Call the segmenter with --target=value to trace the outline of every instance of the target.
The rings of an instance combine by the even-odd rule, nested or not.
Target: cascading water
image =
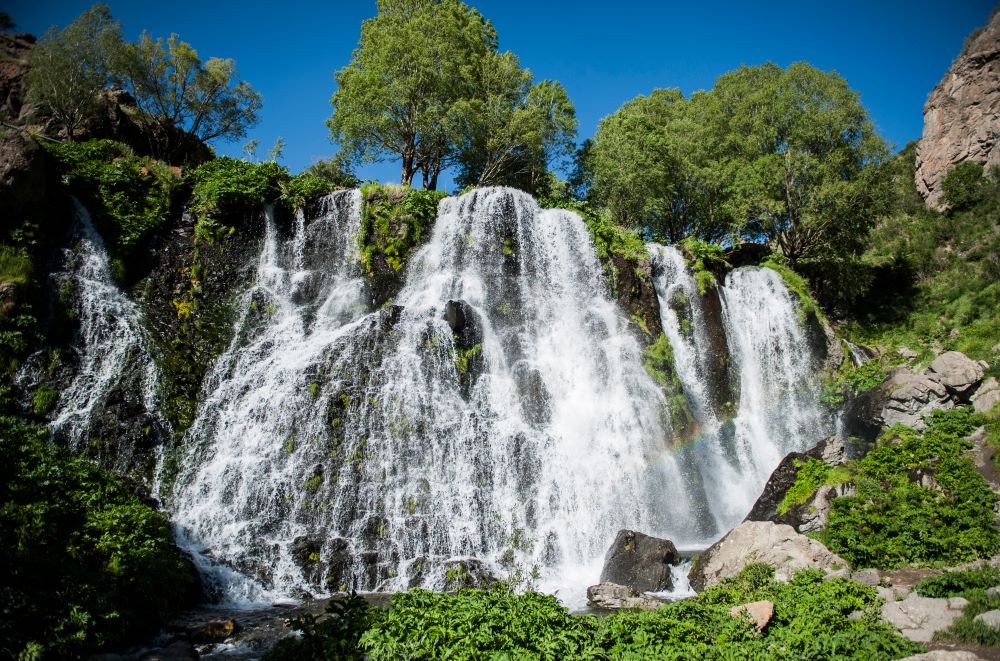
[[[694,453],[718,534],[733,527],[748,513],[774,467],[788,452],[808,449],[833,429],[818,403],[817,365],[800,316],[798,302],[774,271],[759,267],[742,267],[730,272],[718,292],[720,329],[707,324],[705,306],[715,294],[701,295],[681,253],[676,248],[650,244],[663,327],[673,350],[678,375],[699,426],[699,436],[687,451]],[[731,400],[711,396],[713,382],[730,388]],[[712,331],[724,333],[724,345],[710,341]],[[723,350],[729,359],[718,360]],[[718,366],[728,364],[728,369],[720,370]]]
[[[595,580],[608,543],[622,526],[662,535],[695,536],[701,525],[682,468],[673,458],[665,396],[642,367],[642,351],[603,288],[601,268],[581,218],[565,211],[541,210],[528,195],[508,189],[485,189],[442,201],[430,241],[414,255],[397,305],[365,314],[355,238],[359,224],[358,193],[341,193],[327,201],[327,213],[312,222],[300,216],[292,237],[282,242],[270,221],[255,286],[244,296],[239,333],[210,376],[203,403],[190,430],[171,505],[183,542],[196,551],[204,568],[212,564],[229,599],[292,596],[297,589],[401,589],[414,585],[442,587],[448,576],[483,570],[511,572],[515,565],[541,567],[543,588],[582,587]],[[255,582],[237,581],[229,566],[254,577]]]
[[[78,323],[78,335],[73,347],[75,361],[73,377],[59,394],[50,425],[55,435],[77,450],[91,442],[97,411],[107,406],[110,392],[128,400],[132,410],[140,409],[149,421],[158,426],[167,424],[160,414],[157,400],[158,372],[149,352],[140,310],[118,287],[113,278],[109,258],[103,241],[93,226],[89,212],[75,199],[75,244],[64,252],[66,268],[53,276],[60,291],[68,292],[74,302],[73,311]],[[127,450],[120,444],[115,453],[125,454]],[[125,463],[128,458],[120,457],[116,463]]]

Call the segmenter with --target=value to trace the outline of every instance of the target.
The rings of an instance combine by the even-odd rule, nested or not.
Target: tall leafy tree
[[[508,52],[484,58],[479,77],[480,82],[476,95],[457,104],[454,110],[461,117],[460,124],[465,140],[459,151],[458,160],[460,168],[458,183],[465,185],[513,185],[534,193],[548,180],[548,163],[572,155],[577,123],[574,108],[562,84],[548,80],[533,85],[531,71],[520,67],[516,56]]]
[[[884,141],[877,133],[858,95],[838,74],[823,72],[806,63],[794,63],[785,70],[771,63],[756,67],[742,67],[719,78],[711,93],[722,112],[717,130],[724,136],[724,149],[734,161],[733,208],[745,224],[745,232],[751,236],[762,234],[794,265],[798,260],[857,254],[876,218],[887,210],[890,197],[887,172],[883,166],[890,155]]]
[[[26,81],[27,100],[52,118],[65,132],[72,141],[76,132],[96,111],[99,93],[113,78],[109,64],[112,55],[121,45],[120,24],[112,18],[107,5],[97,4],[82,14],[62,31],[52,28],[42,37],[31,53]]]
[[[328,124],[332,137],[340,144],[346,159],[355,162],[373,162],[390,155],[400,158],[402,163],[401,182],[409,186],[418,170],[422,173],[425,188],[434,189],[439,175],[454,156],[460,122],[454,107],[474,94],[482,61],[497,50],[497,35],[492,25],[475,10],[456,0],[379,0],[377,16],[363,22],[360,41],[350,63],[335,74],[338,87],[332,99],[334,110]]]
[[[233,60],[214,57],[202,62],[195,49],[174,34],[165,42],[144,33],[137,43],[124,45],[116,59],[116,69],[134,97],[152,131],[158,155],[172,161],[183,146],[185,133],[205,142],[217,139],[234,140],[244,137],[249,127],[255,124],[263,99],[247,82],[239,79]]]

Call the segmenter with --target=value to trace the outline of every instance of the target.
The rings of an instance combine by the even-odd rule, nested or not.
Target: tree
[[[441,171],[455,154],[458,121],[453,109],[461,100],[473,96],[481,61],[497,49],[497,37],[492,25],[475,10],[456,0],[378,0],[378,16],[363,22],[360,41],[350,63],[335,74],[338,87],[332,99],[334,110],[328,124],[332,137],[340,144],[345,161],[374,162],[391,153],[402,160],[401,183],[410,185],[416,171],[421,171],[425,188],[434,189]]]
[[[30,55],[28,72],[26,78],[27,100],[49,115],[65,132],[68,139],[72,140],[77,130],[96,112],[99,92],[113,80],[109,64],[110,59],[121,43],[120,24],[112,18],[106,5],[98,4],[82,14],[61,32],[52,27],[40,40]]]
[[[642,229],[671,242],[678,242],[689,235],[710,241],[721,241],[732,233],[733,220],[724,205],[726,193],[726,169],[716,157],[712,136],[707,135],[710,111],[709,98],[700,94],[686,101],[678,89],[657,89],[647,97],[640,96],[628,102],[614,114],[602,120],[587,156],[592,173],[591,198],[596,204],[610,210],[614,219],[620,224]]]
[[[532,72],[520,67],[517,57],[510,52],[484,57],[478,77],[480,82],[475,96],[461,101],[454,107],[465,140],[458,153],[460,171],[457,180],[462,185],[513,185],[535,194],[548,180],[548,163],[572,155],[577,123],[574,108],[561,84],[546,80],[532,86]]]
[[[984,198],[984,192],[986,188],[986,182],[984,178],[984,167],[982,163],[966,160],[955,165],[945,176],[942,182],[943,200],[949,207],[951,211],[962,211],[973,207]]]
[[[858,95],[839,74],[823,72],[805,63],[796,63],[783,70],[771,63],[756,67],[743,67],[720,77],[710,95],[721,110],[717,129],[724,137],[724,152],[731,155],[734,177],[732,207],[744,224],[744,235],[752,239],[761,235],[778,248],[792,265],[803,259],[821,259],[857,255],[877,217],[888,209],[890,193],[888,172],[884,166],[890,154],[884,141],[878,136]]]
[[[143,113],[142,118],[150,127],[154,151],[165,160],[174,160],[186,139],[185,132],[203,142],[219,139],[230,141],[244,137],[249,127],[255,124],[262,104],[261,96],[246,82],[239,79],[233,59],[210,58],[203,63],[193,48],[173,34],[165,43],[144,33],[138,43],[124,45],[116,61],[116,67]]]

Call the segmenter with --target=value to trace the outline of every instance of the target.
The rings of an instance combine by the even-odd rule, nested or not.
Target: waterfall
[[[619,528],[630,527],[663,535],[693,536],[700,524],[685,486],[690,479],[673,455],[665,397],[642,366],[642,350],[604,288],[602,271],[585,224],[572,212],[540,209],[528,195],[509,189],[485,189],[442,201],[432,236],[414,255],[396,305],[366,312],[356,238],[360,221],[358,192],[335,194],[319,219],[298,218],[292,236],[283,240],[270,220],[254,286],[244,294],[237,337],[212,370],[196,419],[185,439],[186,453],[170,504],[182,539],[231,600],[292,596],[305,587],[314,594],[341,588],[396,590],[416,585],[440,589],[453,573],[484,571],[504,576],[538,567],[542,587],[552,590],[573,586],[578,592],[597,579],[603,554]]]
[[[65,440],[72,449],[80,451],[93,442],[94,426],[106,412],[112,394],[119,400],[114,404],[128,407],[131,414],[138,409],[156,427],[168,425],[159,412],[157,398],[158,372],[149,352],[141,311],[119,288],[115,282],[104,242],[94,227],[89,212],[74,199],[76,220],[73,245],[64,251],[65,269],[53,275],[55,286],[73,301],[72,311],[78,323],[78,332],[73,347],[74,370],[72,379],[60,391],[49,425],[55,436]],[[138,451],[119,439],[112,439],[119,442],[107,454],[123,456],[109,458],[110,463],[125,466],[131,458],[125,456]]]
[[[773,469],[788,452],[806,450],[834,430],[818,403],[817,365],[805,332],[798,302],[775,271],[760,267],[742,267],[730,272],[718,290],[701,295],[681,253],[675,248],[649,244],[656,275],[653,281],[659,297],[662,323],[673,350],[678,375],[699,424],[699,438],[690,446],[705,484],[705,494],[719,534],[737,525],[751,508]],[[729,381],[733,398],[728,402],[711,401],[710,392],[712,382]],[[721,309],[717,330],[706,323],[704,306],[716,295]],[[712,346],[709,337],[712,332],[723,332],[728,360],[718,361],[719,346]],[[728,363],[728,369],[720,375],[719,364]]]

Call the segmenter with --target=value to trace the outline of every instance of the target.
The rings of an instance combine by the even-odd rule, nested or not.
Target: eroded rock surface
[[[898,627],[902,635],[916,642],[930,642],[935,631],[948,628],[962,613],[968,603],[966,599],[960,597],[944,598],[921,597],[916,592],[912,592],[904,600],[895,601],[892,591],[883,587],[879,593],[886,592],[882,596],[887,600],[882,609],[882,616],[884,620]]]
[[[962,161],[969,160],[989,165],[1000,164],[1000,146],[997,139],[1000,132],[1000,13],[995,13],[985,28],[972,36],[943,78],[931,93],[924,107],[924,125],[923,134],[918,146],[915,178],[917,188],[930,208],[942,208],[941,182],[949,170]]]
[[[628,587],[608,582],[604,582],[587,588],[587,597],[591,605],[598,608],[611,609],[631,609],[652,610],[660,606],[661,602],[654,598],[637,592]]]
[[[601,583],[611,583],[625,586],[639,592],[657,592],[671,589],[672,585],[670,567],[680,561],[676,546],[669,540],[652,537],[639,532],[628,530],[620,530],[608,551],[600,579]]]

